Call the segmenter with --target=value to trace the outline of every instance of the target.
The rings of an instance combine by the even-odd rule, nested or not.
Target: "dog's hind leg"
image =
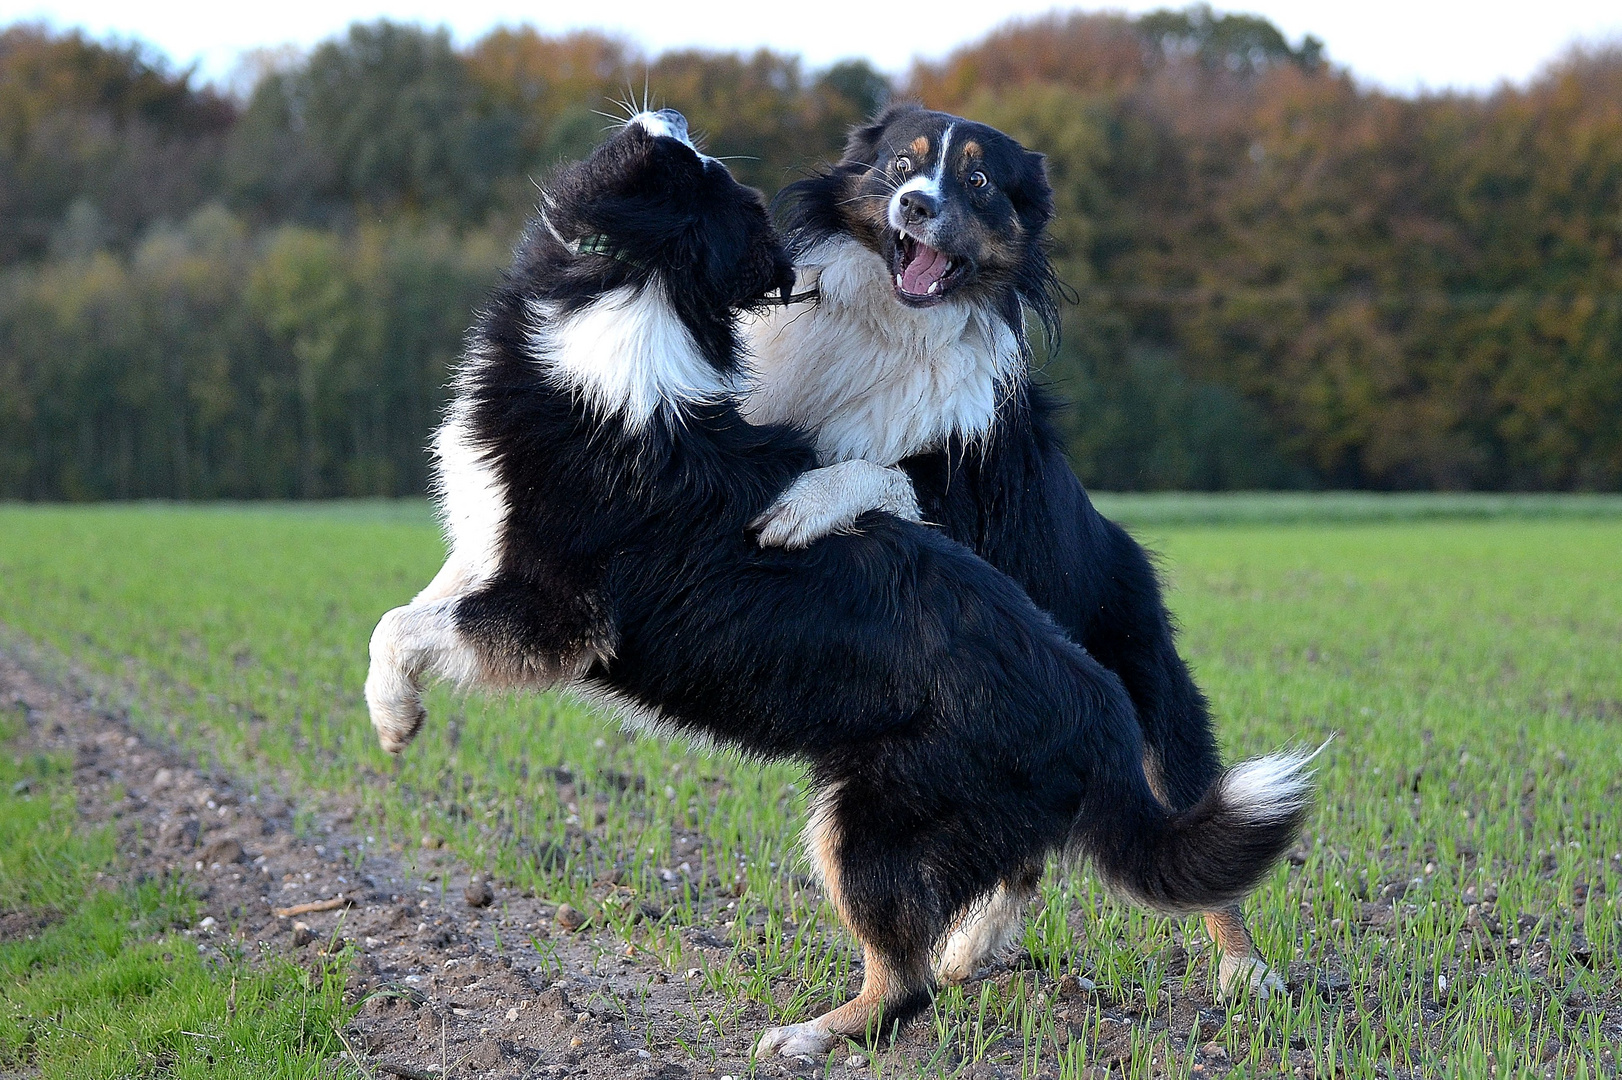
[[[1220,911],[1205,913],[1204,918],[1206,929],[1215,942],[1220,955],[1218,967],[1218,994],[1224,1000],[1236,998],[1247,990],[1261,997],[1285,993],[1287,988],[1279,974],[1262,959],[1255,949],[1254,942],[1245,924],[1241,908],[1237,905]]]
[[[757,1056],[820,1057],[842,1038],[853,1038],[868,1044],[877,1043],[886,1033],[886,1029],[901,1024],[929,998],[929,974],[926,964],[909,965],[912,970],[906,970],[871,944],[863,942],[864,974],[862,988],[855,998],[811,1021],[767,1029],[760,1037],[755,1052]]]
[[[854,999],[810,1021],[765,1030],[756,1045],[756,1056],[821,1057],[841,1038],[856,1038],[866,1042],[877,1042],[889,1027],[902,1023],[927,1002],[933,989],[926,946],[880,948],[863,934],[864,923],[846,895],[841,853],[842,839],[834,811],[837,788],[822,791],[814,803],[807,834],[808,853],[821,878],[825,894],[848,927],[862,940],[864,963],[862,988]]]
[[[1024,912],[1035,890],[1034,880],[1000,884],[992,893],[976,902],[953,927],[941,946],[934,968],[935,977],[942,985],[954,985],[968,980],[983,966],[1008,953],[1020,939],[1024,926]]]

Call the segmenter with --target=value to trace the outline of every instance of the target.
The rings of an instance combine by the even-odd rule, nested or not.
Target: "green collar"
[[[575,253],[579,255],[594,254],[608,257],[637,266],[637,262],[616,246],[606,234],[597,233],[584,236],[573,245]]]

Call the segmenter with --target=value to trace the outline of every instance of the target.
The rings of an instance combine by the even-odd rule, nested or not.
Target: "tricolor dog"
[[[1143,767],[1162,802],[1179,813],[1199,805],[1224,777],[1206,703],[1178,652],[1152,562],[1126,532],[1097,513],[1065,459],[1049,396],[1031,382],[1027,316],[1053,330],[1057,326],[1056,283],[1044,244],[1053,201],[1042,158],[994,128],[905,104],[855,130],[839,163],[784,190],[789,238],[800,271],[797,287],[814,300],[760,313],[747,327],[754,381],[744,412],[758,423],[790,423],[813,433],[823,470],[802,476],[758,523],[763,543],[800,548],[833,531],[848,530],[881,490],[895,500],[900,478],[910,481],[925,518],[1010,576],[1090,654],[1119,677],[1132,701],[1143,744]],[[1221,949],[1220,989],[1282,990],[1283,983],[1256,954],[1238,908],[1227,904],[1206,913],[1207,926]],[[1004,923],[988,940],[1016,939],[1024,895],[999,896],[991,908]],[[943,967],[941,977],[965,978],[971,963]]]

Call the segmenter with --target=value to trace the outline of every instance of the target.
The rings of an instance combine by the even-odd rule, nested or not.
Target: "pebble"
[[[1073,974],[1066,974],[1059,979],[1058,988],[1060,994],[1067,997],[1081,994],[1094,992],[1097,988],[1094,981],[1086,977]]]
[[[849,1056],[847,1063],[852,1069],[859,1069],[866,1066],[867,1060],[864,1055],[858,1053],[854,1053]]]
[[[579,911],[570,905],[565,903],[559,906],[555,914],[554,921],[559,928],[567,932],[572,932],[581,928],[585,922],[585,916]]]
[[[214,929],[218,924],[216,918],[209,916],[201,920],[199,924],[199,928],[206,931]]]
[[[218,863],[223,865],[238,862],[244,858],[244,850],[242,844],[234,838],[223,838],[212,842],[203,849],[202,859],[205,863],[212,864]]]
[[[464,890],[464,899],[467,905],[472,908],[482,908],[491,904],[495,900],[494,892],[488,881],[476,878],[467,885]]]

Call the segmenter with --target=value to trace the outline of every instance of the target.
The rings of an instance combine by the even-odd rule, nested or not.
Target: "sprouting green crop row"
[[[1596,515],[1494,519],[1144,527],[1163,560],[1186,652],[1214,705],[1225,750],[1235,756],[1334,738],[1320,760],[1321,801],[1295,864],[1281,866],[1249,906],[1262,953],[1292,967],[1300,988],[1288,1002],[1234,1010],[1196,1034],[1261,1072],[1306,1051],[1320,1075],[1434,1074],[1614,1073],[1609,1047],[1621,1034],[1622,826],[1622,519]],[[759,1001],[793,1019],[842,994],[853,960],[848,941],[803,881],[797,842],[806,796],[800,772],[631,736],[564,696],[431,696],[428,728],[398,763],[377,750],[361,700],[368,637],[376,618],[429,580],[443,552],[436,532],[419,510],[348,506],[327,509],[0,508],[0,623],[127,685],[137,719],[223,766],[313,802],[329,791],[360,797],[373,836],[415,859],[426,836],[520,887],[588,908],[674,966],[683,963],[677,924],[725,919],[751,959],[705,974],[733,1002]],[[1036,972],[942,993],[933,1020],[941,1051],[922,1070],[1011,1054],[1076,1077],[1094,1061],[1098,1021],[1058,1018],[1047,980],[1072,970],[1091,976],[1103,995],[1154,1018],[1208,968],[1162,964],[1167,946],[1204,940],[1197,924],[1148,915],[1111,901],[1087,873],[1051,874],[1026,940]],[[1197,1040],[1144,1023],[1133,1035],[1130,1075],[1187,1072]],[[632,925],[635,909],[600,903],[606,878],[669,909],[665,921]],[[738,894],[732,911],[705,898]]]

